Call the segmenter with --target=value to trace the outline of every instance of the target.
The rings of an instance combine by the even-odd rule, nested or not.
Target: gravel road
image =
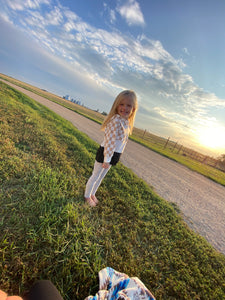
[[[185,167],[150,150],[134,142],[129,140],[121,159],[121,162],[149,184],[159,196],[169,201],[177,204],[183,214],[185,222],[194,230],[206,239],[220,252],[225,254],[225,187],[220,185],[197,173],[192,171]],[[70,121],[74,126],[94,140],[99,143],[102,141],[103,135],[98,124],[88,119],[57,104],[24,89],[7,82],[5,82],[49,108],[64,118]]]

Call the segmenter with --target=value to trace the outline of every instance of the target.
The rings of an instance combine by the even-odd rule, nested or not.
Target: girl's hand
[[[110,167],[108,166],[111,164],[103,162],[102,167],[106,169]]]

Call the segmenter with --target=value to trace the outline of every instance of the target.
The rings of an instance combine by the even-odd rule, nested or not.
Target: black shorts
[[[104,147],[100,146],[97,151],[96,156],[96,158],[95,158],[97,162],[103,163],[104,161]],[[114,152],[110,162],[111,165],[116,165],[119,161],[121,154],[122,153]]]

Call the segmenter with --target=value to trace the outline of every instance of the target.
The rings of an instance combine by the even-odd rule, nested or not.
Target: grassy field
[[[216,251],[201,237],[189,229],[182,220],[176,207],[160,198],[140,179],[121,164],[111,169],[99,190],[100,205],[93,209],[85,205],[83,199],[85,184],[92,171],[97,144],[76,129],[71,124],[41,105],[4,84],[0,82],[0,124],[1,128],[0,145],[0,288],[15,294],[23,294],[36,279],[51,279],[60,291],[65,299],[82,299],[98,290],[98,271],[104,267],[109,266],[133,276],[138,276],[154,294],[157,299],[225,299],[225,257]]]
[[[168,145],[168,147],[164,148],[166,141],[164,138],[155,135],[138,128],[134,128],[133,135],[132,133],[131,139],[143,145],[160,154],[176,161],[188,167],[188,168],[201,174],[220,184],[225,186],[225,173],[217,169],[194,160],[186,155],[182,155],[182,150],[179,154],[178,151],[174,151],[174,142],[171,141]],[[73,103],[60,97],[43,90],[20,81],[0,73],[0,78],[1,78],[17,85],[35,93],[48,99],[72,110],[92,120],[101,124],[105,118],[101,113]]]

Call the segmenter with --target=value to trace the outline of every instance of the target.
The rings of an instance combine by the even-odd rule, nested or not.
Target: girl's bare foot
[[[86,198],[85,196],[85,201],[89,206],[94,207],[96,206],[96,203],[90,198]]]
[[[97,205],[99,201],[98,200],[95,195],[91,195],[91,198],[95,203]]]

